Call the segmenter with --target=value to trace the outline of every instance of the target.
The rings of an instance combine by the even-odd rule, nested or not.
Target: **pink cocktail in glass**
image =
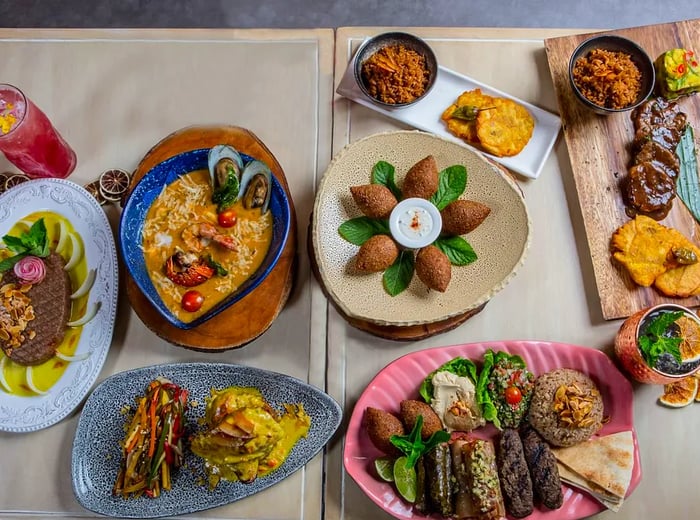
[[[33,178],[44,177],[65,178],[74,170],[77,161],[75,153],[53,126],[45,114],[15,86],[0,83],[0,149],[8,160],[28,176]]]

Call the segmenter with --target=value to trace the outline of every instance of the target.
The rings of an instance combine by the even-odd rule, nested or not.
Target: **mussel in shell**
[[[241,178],[240,192],[243,204],[246,209],[260,208],[263,215],[268,210],[271,193],[271,187],[272,173],[268,166],[258,160],[253,160],[245,166]]]
[[[217,145],[212,147],[208,155],[208,166],[211,185],[214,193],[220,193],[224,191],[233,192],[232,197],[237,197],[239,189],[243,167],[243,161],[239,153],[233,147],[226,145]]]

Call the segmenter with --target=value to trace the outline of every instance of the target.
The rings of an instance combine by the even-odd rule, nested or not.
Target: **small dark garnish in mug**
[[[669,334],[669,329],[683,314],[682,310],[675,312],[663,312],[653,319],[648,326],[643,329],[642,333],[638,339],[638,345],[644,359],[650,367],[654,367],[658,361],[659,357],[665,353],[671,354],[679,364],[682,363],[680,348],[679,348],[683,338]]]

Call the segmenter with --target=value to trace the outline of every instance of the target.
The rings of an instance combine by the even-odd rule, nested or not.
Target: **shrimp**
[[[191,287],[202,284],[213,276],[216,271],[203,259],[192,253],[186,253],[179,251],[172,255],[166,260],[165,267],[166,276],[172,281],[178,285],[185,287]]]
[[[231,251],[238,251],[239,243],[235,237],[218,232],[217,228],[211,223],[201,222],[190,225],[184,229],[181,236],[188,248],[199,253],[212,241],[222,247]]]

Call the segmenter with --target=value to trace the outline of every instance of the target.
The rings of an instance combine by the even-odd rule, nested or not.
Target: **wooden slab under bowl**
[[[654,289],[638,287],[622,267],[612,261],[610,249],[611,236],[617,228],[628,221],[619,184],[625,176],[631,160],[630,144],[633,139],[634,130],[630,112],[599,116],[586,109],[576,100],[569,84],[568,67],[570,57],[577,45],[592,34],[570,36],[546,39],[545,46],[551,74],[557,97],[577,192],[585,227],[604,319],[613,319],[626,317],[643,308],[663,302],[672,302],[692,307],[700,305],[700,297],[680,298],[665,297]],[[685,48],[700,52],[700,19],[603,32],[625,37],[637,42],[654,60],[665,51],[675,48]],[[700,236],[700,227],[681,201],[676,197],[671,212],[660,224],[675,228],[698,245]],[[693,95],[679,99],[680,108],[688,115],[688,122],[693,125],[697,137],[700,133],[700,97]]]
[[[309,257],[312,271],[327,298],[332,304],[341,317],[353,327],[381,338],[398,341],[416,341],[428,338],[455,329],[468,319],[482,311],[488,302],[464,313],[447,319],[427,324],[403,326],[393,325],[381,325],[368,321],[349,316],[339,307],[329,295],[319,271],[318,264],[313,250],[312,239],[312,227],[311,222],[307,229],[307,253]]]
[[[176,345],[195,350],[215,352],[240,347],[252,341],[267,330],[287,302],[295,276],[297,232],[295,211],[286,178],[280,165],[268,148],[251,132],[243,128],[232,126],[219,126],[213,127],[195,126],[177,131],[156,144],[144,157],[134,172],[130,190],[155,165],[181,152],[209,147],[219,144],[228,144],[240,151],[266,163],[282,186],[289,200],[291,221],[288,240],[276,266],[254,291],[227,309],[201,325],[189,330],[182,330],[168,323],[150,303],[130,276],[126,274],[126,292],[133,309],[146,326],[162,338]]]

